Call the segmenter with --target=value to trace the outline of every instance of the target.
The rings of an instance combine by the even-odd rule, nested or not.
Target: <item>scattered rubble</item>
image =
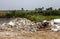
[[[51,20],[51,26],[52,24],[51,29],[53,31],[59,31],[60,29],[60,19],[53,19],[55,20]]]
[[[28,32],[32,31],[30,32],[35,32],[41,29],[45,29],[49,30],[56,31],[60,30],[60,25],[57,25],[60,23],[60,19],[56,19],[49,21],[45,20],[41,22],[33,22],[25,18],[17,18],[7,23],[3,23],[0,27],[0,31],[30,31]]]
[[[35,25],[34,24],[34,23],[29,20],[25,18],[17,18],[13,20],[8,23],[3,23],[1,26],[1,30],[5,30],[8,31],[6,30],[11,31],[23,31],[21,30],[29,31],[33,31],[33,32],[37,30],[37,26]]]

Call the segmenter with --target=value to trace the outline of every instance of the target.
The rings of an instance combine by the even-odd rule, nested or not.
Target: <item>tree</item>
[[[14,11],[11,11],[11,16],[14,17],[15,17],[16,10],[12,10]]]
[[[53,10],[53,8],[51,7],[49,8],[45,9],[47,10]]]
[[[36,9],[35,7],[35,11],[38,11],[37,7]]]
[[[21,11],[24,11],[24,8],[21,8]]]
[[[60,8],[58,9],[59,11],[60,9]]]

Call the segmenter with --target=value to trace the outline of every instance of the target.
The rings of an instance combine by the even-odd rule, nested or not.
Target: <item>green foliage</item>
[[[7,11],[4,13],[2,12],[2,14],[5,14],[6,16],[4,17],[11,18],[11,17],[22,17],[22,18],[27,18],[27,19],[30,19],[31,21],[43,21],[43,20],[51,20],[51,19],[60,18],[60,10],[52,10],[52,8],[49,8],[49,10],[43,10],[43,8],[39,8],[37,9],[37,8],[35,10],[25,10],[23,8],[21,10],[12,10],[12,11],[9,11],[9,12]],[[2,15],[2,16],[4,16]],[[1,12],[0,12],[1,13]],[[1,14],[0,14],[1,15]]]

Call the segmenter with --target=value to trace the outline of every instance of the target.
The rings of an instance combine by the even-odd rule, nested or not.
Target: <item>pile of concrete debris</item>
[[[33,22],[25,18],[17,18],[13,20],[8,23],[3,23],[0,27],[0,31],[30,31],[34,32],[40,30],[40,28],[44,28],[48,26],[46,25],[49,23],[39,22]]]
[[[60,31],[60,19],[55,19],[50,21],[51,25],[51,30],[54,31]]]
[[[8,23],[3,23],[0,27],[0,31],[27,31],[31,32],[29,31],[35,32],[39,30],[44,29],[45,31],[45,29],[49,30],[56,31],[60,30],[60,26],[56,25],[57,22],[58,23],[60,21],[56,22],[53,20],[54,21],[50,20],[52,21],[47,21],[45,20],[41,22],[33,22],[25,18],[17,18],[13,20]],[[56,20],[57,20],[57,19],[56,18]],[[55,24],[54,24],[54,23],[55,23]]]

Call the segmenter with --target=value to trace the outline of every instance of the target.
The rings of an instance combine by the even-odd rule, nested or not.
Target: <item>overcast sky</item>
[[[50,7],[56,8],[60,8],[60,0],[0,0],[0,10],[13,10],[17,9],[15,10],[23,8],[26,9],[31,9],[43,7],[47,8]]]

